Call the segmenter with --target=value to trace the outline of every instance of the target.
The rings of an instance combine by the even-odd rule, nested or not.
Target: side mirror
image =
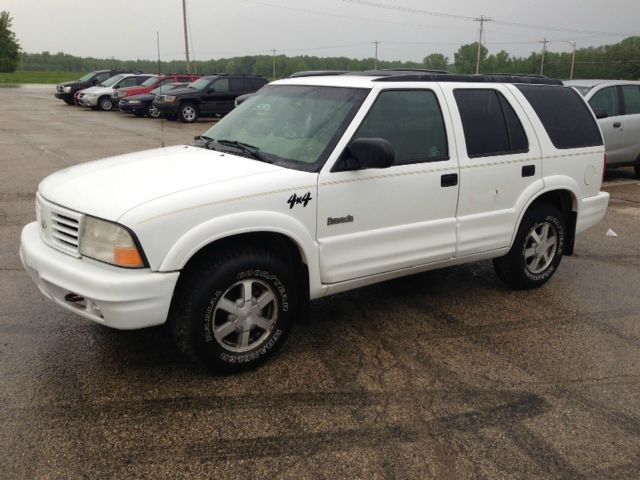
[[[92,82],[93,85],[97,85],[99,83],[98,79],[94,79]]]
[[[609,116],[607,111],[601,108],[594,107],[592,109],[597,119],[601,119],[606,118]]]
[[[210,93],[214,93],[216,92],[215,88],[211,87],[210,87],[208,91]]]
[[[387,168],[393,165],[395,157],[393,147],[388,140],[381,138],[358,138],[348,145],[345,159],[342,170],[374,169]]]

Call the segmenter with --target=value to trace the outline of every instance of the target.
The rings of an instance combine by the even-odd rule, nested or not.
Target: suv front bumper
[[[40,238],[40,226],[34,221],[24,227],[21,235],[20,256],[24,267],[43,294],[64,308],[103,325],[118,329],[137,329],[162,324],[166,322],[174,289],[180,272],[158,273],[146,269],[142,270],[126,269],[103,264],[89,259],[75,258],[46,245]]]

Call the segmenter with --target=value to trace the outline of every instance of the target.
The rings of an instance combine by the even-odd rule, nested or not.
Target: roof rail
[[[381,74],[380,78],[372,80],[378,82],[407,82],[411,81],[434,82],[495,83],[543,84],[541,85],[564,85],[560,80],[531,75],[508,75],[492,74],[486,75],[482,74],[478,75],[427,73],[429,74],[415,74],[400,73],[388,75]],[[369,73],[372,77],[377,75]]]
[[[302,71],[296,72],[291,74],[288,78],[297,78],[315,76],[323,76],[340,75],[350,73],[350,72],[343,70],[317,70],[313,71]]]

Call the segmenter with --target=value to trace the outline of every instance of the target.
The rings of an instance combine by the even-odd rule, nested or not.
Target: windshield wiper
[[[262,154],[259,152],[259,148],[252,145],[234,140],[220,139],[222,140],[216,140],[216,143],[227,146],[235,147],[243,152],[248,154],[253,158],[266,163],[272,163],[272,161],[268,159]]]
[[[194,140],[198,141],[198,140],[203,142],[204,143],[204,147],[208,149],[214,149],[212,143],[213,145],[214,139],[208,136],[204,135],[199,135],[194,137]]]

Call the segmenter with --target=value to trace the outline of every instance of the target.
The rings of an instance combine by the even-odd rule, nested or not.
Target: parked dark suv
[[[183,89],[175,90],[168,94],[156,97],[153,104],[166,118],[176,117],[184,122],[189,123],[195,122],[199,117],[212,117],[225,115],[233,109],[236,97],[248,93],[255,92],[267,83],[266,79],[260,76],[227,74],[217,74],[203,77]]]
[[[74,94],[79,90],[85,89],[99,84],[115,75],[125,73],[136,73],[126,70],[115,70],[100,70],[90,72],[75,81],[58,84],[54,96],[59,99],[70,105],[74,105]]]

